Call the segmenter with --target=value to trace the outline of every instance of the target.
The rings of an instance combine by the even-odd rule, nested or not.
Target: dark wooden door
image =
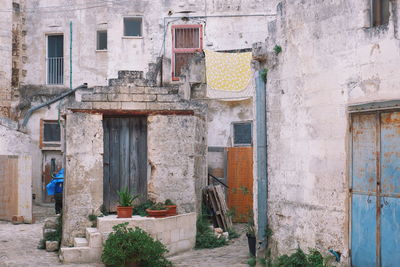
[[[104,196],[103,194],[105,208],[110,212],[114,212],[118,203],[118,196],[117,191],[127,186],[132,194],[140,194],[145,199],[147,195],[147,121],[145,117],[127,117],[125,118],[103,118],[104,140],[104,154],[103,158],[104,170]]]

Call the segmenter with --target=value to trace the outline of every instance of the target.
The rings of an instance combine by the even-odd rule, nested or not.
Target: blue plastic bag
[[[47,193],[50,196],[55,194],[56,193],[62,193],[63,189],[64,173],[64,168],[62,168],[54,177],[52,181],[48,184],[46,185]]]

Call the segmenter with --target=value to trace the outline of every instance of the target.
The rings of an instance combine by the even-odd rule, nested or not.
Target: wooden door
[[[227,179],[229,188],[227,198],[228,208],[233,211],[234,217],[232,218],[234,222],[247,222],[250,214],[252,213],[253,207],[253,151],[252,147],[232,147],[228,149],[228,157]]]
[[[52,181],[51,172],[51,162],[53,158],[55,163],[55,167],[54,172],[57,173],[62,167],[62,160],[63,160],[61,151],[51,151],[53,150],[45,151],[43,149],[42,154],[42,198],[43,202],[48,203],[54,202],[54,196],[49,196],[47,193],[46,186]]]
[[[103,118],[104,140],[104,153],[103,157],[104,171],[104,179],[103,194],[105,208],[110,212],[115,212],[118,204],[118,191],[125,187],[129,188],[131,194],[139,194],[145,199],[147,195],[147,122],[146,117],[125,117],[123,118]]]

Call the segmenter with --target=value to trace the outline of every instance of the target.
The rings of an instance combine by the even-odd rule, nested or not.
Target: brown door
[[[61,151],[53,151],[49,150],[47,151],[42,151],[42,181],[43,199],[42,197],[43,202],[47,203],[54,202],[54,196],[50,196],[47,194],[46,185],[50,183],[52,181],[51,172],[51,165],[52,160],[54,160],[55,166],[54,172],[57,173],[62,167],[62,156]]]
[[[228,171],[227,169],[228,184],[229,188],[227,197],[228,203],[228,207],[233,213],[233,222],[247,222],[253,208],[253,151],[252,147],[230,147],[228,150]]]

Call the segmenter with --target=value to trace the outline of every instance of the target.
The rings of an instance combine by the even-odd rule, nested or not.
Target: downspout
[[[70,45],[69,49],[70,63],[70,89],[72,89],[72,21],[70,21]]]
[[[77,90],[80,89],[87,88],[87,84],[86,83],[84,84],[79,86],[64,93],[53,99],[34,107],[30,108],[26,114],[23,121],[22,126],[25,128],[32,114],[37,110],[41,108],[52,104],[68,96],[73,93]]]
[[[260,70],[255,73],[256,85],[255,107],[256,113],[256,149],[257,195],[257,238],[258,242],[262,248],[266,248],[267,212],[267,152],[266,111],[266,82],[264,81]]]

